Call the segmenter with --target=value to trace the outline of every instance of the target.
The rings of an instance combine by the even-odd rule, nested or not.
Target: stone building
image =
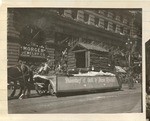
[[[88,9],[66,8],[8,8],[8,29],[7,33],[8,43],[8,66],[17,64],[19,58],[30,63],[34,64],[44,62],[48,58],[56,65],[61,62],[62,56],[65,57],[65,62],[67,65],[68,69],[79,68],[88,68],[92,66],[96,69],[109,70],[110,63],[113,55],[113,65],[123,66],[121,67],[127,66],[128,61],[125,56],[129,49],[129,44],[133,47],[136,51],[135,58],[139,61],[137,57],[141,55],[142,39],[142,16],[141,9],[130,9],[132,10],[124,9]]]

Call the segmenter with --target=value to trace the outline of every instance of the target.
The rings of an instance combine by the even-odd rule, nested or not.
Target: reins
[[[7,77],[11,79],[12,80],[16,80],[24,78],[21,76],[17,77],[19,78],[16,78],[9,76]]]

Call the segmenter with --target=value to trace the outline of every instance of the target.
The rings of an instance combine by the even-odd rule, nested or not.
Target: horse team
[[[15,66],[8,67],[8,85],[12,86],[12,85],[14,86],[10,88],[13,88],[13,90],[10,95],[10,97],[14,97],[15,94],[18,87],[18,83],[20,87],[20,90],[17,96],[20,100],[21,99],[25,97],[26,90],[27,92],[27,96],[31,95],[30,94],[31,85],[33,85],[33,72],[29,66],[25,64],[21,61],[20,60],[18,65],[13,65]]]

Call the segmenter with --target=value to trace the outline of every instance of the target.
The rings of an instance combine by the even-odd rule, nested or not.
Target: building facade
[[[128,65],[128,63],[134,63],[135,61],[140,62],[139,56],[141,56],[142,50],[142,18],[141,9],[130,9],[132,10],[124,9],[88,9],[66,8],[8,8],[8,29],[7,33],[8,43],[8,66],[17,64],[19,58],[29,63],[36,64],[46,61],[48,57],[51,62],[55,65],[62,63],[62,57],[68,69],[79,68],[88,68],[93,67],[97,70],[109,70],[110,65],[116,65],[124,67]],[[132,59],[125,56],[130,50],[135,52],[130,56],[134,56]]]

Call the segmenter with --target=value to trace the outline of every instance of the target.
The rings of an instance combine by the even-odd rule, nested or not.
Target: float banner
[[[62,76],[58,76],[57,79],[57,92],[73,91],[88,90],[86,91],[90,90],[107,89],[118,88],[118,90],[120,86],[119,85],[117,78],[114,76],[84,76],[80,77],[82,76],[68,77]]]

